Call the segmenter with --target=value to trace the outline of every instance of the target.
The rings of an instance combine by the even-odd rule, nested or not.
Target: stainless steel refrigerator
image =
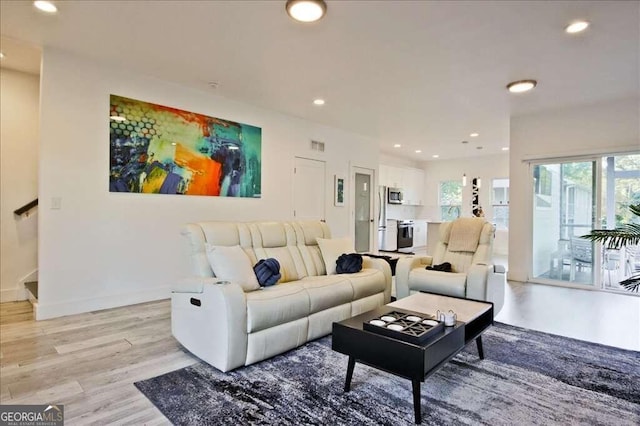
[[[388,209],[387,190],[389,189],[385,186],[379,186],[378,195],[378,249],[382,251],[397,251],[397,220],[388,219],[387,215]]]

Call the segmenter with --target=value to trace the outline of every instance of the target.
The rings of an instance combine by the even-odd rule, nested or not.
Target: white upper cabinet
[[[424,170],[414,168],[393,166],[381,164],[379,168],[380,172],[380,185],[403,189],[403,204],[408,205],[416,205],[418,206],[423,204],[424,178]]]

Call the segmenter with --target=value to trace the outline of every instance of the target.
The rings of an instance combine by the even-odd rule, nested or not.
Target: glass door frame
[[[533,174],[534,167],[543,165],[556,164],[562,165],[567,163],[586,162],[591,162],[594,164],[592,182],[592,195],[595,202],[591,205],[594,210],[592,213],[592,229],[602,222],[602,158],[607,155],[589,155],[587,156],[582,156],[559,158],[546,158],[529,162],[528,180],[529,184],[528,193],[529,193],[531,221],[530,226],[530,241],[528,265],[528,282],[536,284],[540,284],[599,291],[610,291],[603,288],[602,277],[602,245],[599,243],[594,243],[593,250],[593,261],[592,265],[593,275],[593,282],[590,284],[577,284],[570,281],[548,278],[534,276],[534,258],[533,253],[534,249],[534,198],[535,192]]]
[[[348,190],[350,191],[350,213],[349,226],[353,241],[355,246],[356,238],[356,192],[355,188],[356,180],[356,174],[361,174],[370,176],[369,204],[369,248],[366,252],[374,252],[378,246],[377,235],[377,212],[376,208],[377,204],[377,195],[378,182],[376,170],[361,166],[350,165],[350,185]]]

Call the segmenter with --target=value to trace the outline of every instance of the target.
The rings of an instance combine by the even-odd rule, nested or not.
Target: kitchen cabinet
[[[427,220],[414,220],[413,233],[413,248],[419,248],[426,247],[427,243]]]
[[[400,167],[380,164],[380,185],[396,188],[403,188],[403,175],[404,177],[403,168]]]
[[[408,168],[404,169],[403,182],[404,198],[407,202],[404,204],[419,206],[423,204],[422,199],[423,199],[424,183],[424,171],[419,169]]]
[[[381,164],[379,168],[380,177],[379,178],[379,184],[385,186],[397,188],[401,188],[403,192],[403,205],[413,205],[418,206],[423,205],[424,177],[424,171],[416,168],[392,166]]]

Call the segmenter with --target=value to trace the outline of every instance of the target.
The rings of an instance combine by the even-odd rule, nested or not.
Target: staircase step
[[[38,297],[38,281],[32,281],[28,282],[25,282],[25,286],[27,289],[34,297],[36,300]]]

